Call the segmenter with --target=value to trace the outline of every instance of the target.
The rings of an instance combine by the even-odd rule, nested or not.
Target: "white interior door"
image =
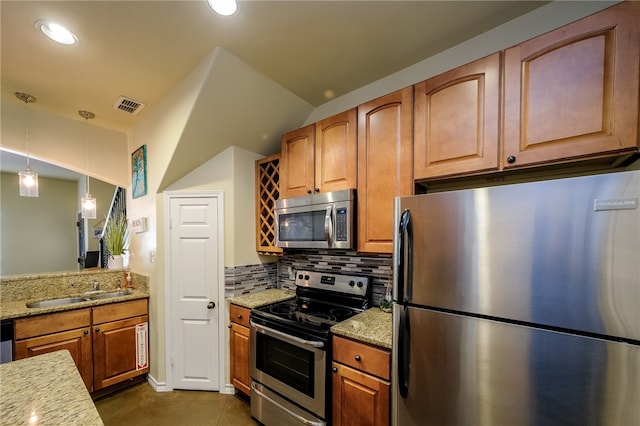
[[[219,298],[220,288],[224,289],[224,283],[219,281],[224,278],[221,248],[222,234],[221,194],[217,196],[178,196],[170,197],[170,254],[168,258],[170,266],[168,293],[171,316],[169,324],[171,334],[169,348],[170,365],[173,388],[199,390],[219,390],[220,384],[220,313],[222,302]]]

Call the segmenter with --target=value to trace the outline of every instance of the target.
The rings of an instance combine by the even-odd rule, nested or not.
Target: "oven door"
[[[251,341],[250,369],[252,379],[287,399],[314,413],[321,419],[326,418],[326,399],[327,361],[326,343],[320,340],[316,341],[305,340],[251,321]],[[267,423],[259,417],[260,413],[254,413],[254,406],[276,404],[284,398],[268,398],[254,402],[254,395],[261,397],[252,390],[252,415],[262,422]],[[278,407],[280,412],[297,411],[291,407]]]

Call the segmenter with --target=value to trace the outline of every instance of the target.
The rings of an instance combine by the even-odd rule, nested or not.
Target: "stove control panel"
[[[360,296],[366,296],[370,282],[370,278],[365,276],[359,276],[335,274],[322,272],[306,271],[301,270],[296,272],[295,284],[298,286],[317,289],[322,289]]]

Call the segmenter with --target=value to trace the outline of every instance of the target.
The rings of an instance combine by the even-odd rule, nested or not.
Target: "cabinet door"
[[[60,350],[68,350],[72,357],[89,392],[92,392],[92,346],[91,339],[89,335],[90,330],[89,326],[84,328],[78,329],[44,335],[15,342],[15,359],[17,360]]]
[[[511,48],[505,51],[504,116],[504,150],[502,161],[504,167],[509,168],[542,163],[557,162],[629,151],[638,151],[639,38],[640,3],[631,1],[622,3]]]
[[[359,371],[334,362],[332,380],[333,422],[334,426],[387,426],[390,421],[390,383],[368,375]]]
[[[357,183],[357,151],[356,128],[356,110],[352,109],[320,121],[316,123],[315,140],[315,187],[321,192],[328,192],[355,188]]]
[[[414,179],[428,179],[494,170],[498,170],[500,77],[500,53],[495,54],[460,67],[419,83],[415,85],[414,114]]]
[[[281,143],[280,182],[279,188],[280,198],[287,198],[307,195],[314,191],[314,157],[315,125],[313,124],[288,133],[282,136]]]
[[[249,371],[250,333],[248,328],[235,323],[231,323],[230,338],[230,355],[231,361],[230,363],[232,383],[235,387],[246,395],[250,395],[250,383],[251,381]]]
[[[395,197],[412,195],[413,191],[412,101],[413,87],[409,87],[358,106],[358,179],[357,191],[358,213],[358,252],[391,253],[393,248],[393,202]]]
[[[94,390],[98,390],[148,372],[148,367],[140,370],[137,369],[136,325],[142,323],[148,322],[148,316],[143,316],[100,324],[93,327],[93,352],[94,374]],[[149,342],[144,342],[146,346]]]

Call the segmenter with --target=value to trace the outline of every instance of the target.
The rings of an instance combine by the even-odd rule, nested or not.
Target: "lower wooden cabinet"
[[[69,351],[88,390],[92,390],[93,377],[91,329],[91,308],[75,310],[18,319],[14,321],[15,355],[16,360],[30,357],[65,349]]]
[[[88,390],[92,392],[148,372],[148,365],[144,368],[138,368],[136,330],[137,324],[148,323],[147,299],[137,300],[104,305],[93,308],[87,308],[23,318],[14,321],[15,355],[16,360],[65,349],[69,351]],[[147,341],[140,343],[146,359]]]
[[[386,350],[339,337],[333,337],[332,388],[332,418],[334,426],[385,426],[390,424],[390,352]]]
[[[137,337],[139,325],[148,323],[146,299],[94,308],[93,345],[93,391],[98,390],[124,381],[148,372],[148,366],[146,350],[146,341],[143,349],[144,353],[140,353],[139,344]],[[111,320],[118,317],[127,319]],[[146,336],[146,331],[142,331],[142,336]]]
[[[249,370],[250,342],[249,319],[250,309],[231,304],[230,307],[230,362],[231,382],[238,390],[248,396],[250,395],[250,388],[251,380]]]

